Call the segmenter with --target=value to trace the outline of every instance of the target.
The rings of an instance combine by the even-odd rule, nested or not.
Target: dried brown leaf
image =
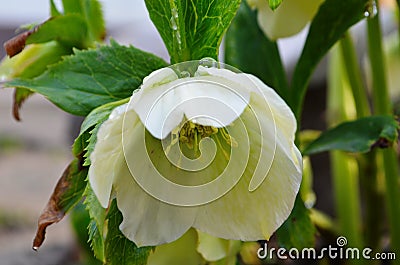
[[[29,90],[24,88],[18,87],[20,88],[15,88],[13,99],[13,106],[12,113],[15,120],[20,121],[21,121],[20,110],[23,104],[26,100],[26,99],[34,93]]]
[[[4,43],[4,48],[6,52],[9,57],[13,57],[14,56],[21,52],[24,48],[26,43],[27,38],[33,33],[34,33],[35,29],[31,30],[30,30],[17,35]]]
[[[36,251],[43,244],[47,227],[62,220],[68,210],[74,206],[81,198],[83,193],[84,187],[86,184],[85,180],[87,171],[87,167],[82,167],[82,157],[80,157],[71,162],[69,166],[66,168],[56,186],[47,204],[39,218],[37,231],[33,243],[33,249]]]

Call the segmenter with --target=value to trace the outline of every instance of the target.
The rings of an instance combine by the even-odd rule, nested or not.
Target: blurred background
[[[80,263],[74,233],[67,218],[58,224],[49,227],[46,241],[37,254],[31,250],[31,244],[36,230],[37,220],[64,169],[72,158],[70,150],[73,140],[78,132],[81,119],[63,112],[39,95],[33,95],[23,106],[21,113],[22,122],[15,121],[12,116],[12,89],[0,88],[0,265],[76,265]],[[149,18],[143,0],[103,0],[103,9],[105,14],[108,36],[123,44],[131,44],[139,48],[153,53],[169,61],[167,52],[158,33]],[[49,0],[14,0],[12,1],[2,1],[0,12],[0,42],[2,43],[14,36],[20,25],[42,22],[49,17]],[[324,60],[315,73],[306,98],[303,129],[321,130],[325,128],[326,68],[326,60]],[[316,208],[334,216],[329,164],[327,153],[313,157],[314,183],[317,199]],[[290,75],[304,42],[307,29],[296,36],[278,41],[286,69]],[[361,55],[365,49],[363,38],[365,27],[359,24],[354,29],[358,49]],[[393,18],[388,13],[383,20],[385,32],[394,31]],[[5,57],[5,50],[0,48],[0,58]]]

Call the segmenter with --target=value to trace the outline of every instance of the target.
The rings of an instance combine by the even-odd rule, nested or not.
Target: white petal
[[[218,75],[204,75],[180,79],[165,83],[155,86],[147,84],[145,80],[140,90],[130,103],[130,108],[134,109],[149,132],[155,137],[159,139],[163,139],[176,127],[181,123],[184,117],[197,123],[217,127],[223,127],[233,122],[242,112],[249,102],[250,94],[247,88],[242,84],[240,79],[231,77],[238,75],[228,70],[219,69]],[[158,73],[166,80],[165,76],[169,73],[171,76],[176,75],[171,69],[166,68]],[[157,73],[152,76],[151,80],[157,77]],[[171,80],[174,78],[169,76],[167,79]]]
[[[253,91],[259,95],[252,97],[251,106],[254,106],[255,113],[260,113],[257,118],[260,120],[266,119],[266,114],[262,114],[262,110],[267,108],[262,106],[267,102],[268,108],[272,113],[273,117],[273,121],[275,124],[276,140],[279,140],[281,135],[285,143],[289,143],[283,151],[285,152],[288,157],[291,157],[293,152],[290,144],[294,143],[297,125],[295,117],[292,111],[282,98],[271,88],[266,85],[258,78],[250,74],[245,75],[252,80],[257,87]],[[264,172],[268,164],[264,162],[258,165],[250,184],[250,191],[256,189],[260,184],[262,179],[258,172]],[[260,157],[260,161],[267,161],[263,157],[267,154],[262,150]],[[293,157],[295,163],[300,165],[302,162],[300,158],[299,162],[295,154]],[[262,130],[262,134],[266,134],[266,130]],[[265,124],[268,121],[264,121]]]
[[[123,146],[125,157],[129,166],[129,170],[125,160],[121,159],[120,166],[117,170],[114,185],[114,189],[116,194],[118,207],[123,215],[123,221],[120,228],[124,235],[139,246],[151,246],[163,244],[171,242],[182,236],[191,226],[193,222],[195,212],[193,208],[170,205],[161,201],[149,194],[139,186],[132,175],[133,173],[137,173],[141,174],[138,178],[153,180],[152,176],[148,175],[154,173],[154,166],[148,158],[148,152],[152,152],[152,142],[150,142],[148,151],[145,142],[145,135],[156,143],[161,142],[147,133],[142,123],[136,123],[135,119],[140,120],[132,110],[126,113],[124,124]],[[159,185],[156,181],[152,185]],[[133,124],[137,124],[137,126],[130,126]],[[139,167],[141,171],[137,171]]]
[[[293,113],[289,107],[283,99],[271,88],[264,84],[261,80],[254,76],[250,74],[245,75],[253,81],[257,88],[257,89],[252,90],[260,95],[253,99],[266,100],[272,112],[277,126],[280,130],[280,133],[283,133],[288,142],[294,142],[297,125],[295,117]]]
[[[153,253],[152,251],[148,258],[147,265],[175,265],[186,264],[190,265],[193,264],[200,265],[205,264],[205,262],[200,255],[196,250],[197,242],[197,233],[195,229],[191,229],[182,236],[182,237],[175,241],[168,244],[161,245],[156,248]]]
[[[276,153],[272,165],[264,181],[255,191],[250,192],[248,188],[254,171],[257,166],[260,150],[261,152],[259,143],[251,142],[251,156],[248,165],[244,174],[237,185],[228,193],[219,199],[207,205],[199,207],[200,211],[197,216],[194,227],[202,231],[221,238],[248,241],[253,241],[263,239],[268,239],[272,234],[288,217],[293,207],[297,192],[298,192],[301,180],[301,157],[299,152],[292,142],[288,141],[284,133],[277,127],[277,144]],[[245,111],[241,117],[245,120],[249,119],[250,111]],[[257,135],[253,135],[253,131],[249,129],[250,139],[258,139]],[[263,146],[263,148],[268,148],[268,141]]]
[[[117,200],[118,207],[123,215],[123,221],[120,226],[120,229],[125,236],[139,246],[153,246],[172,242],[180,237],[191,227],[194,217],[194,212],[192,208],[174,206],[161,202],[145,192],[133,179],[126,165],[121,167],[121,171],[118,172],[118,176],[114,184]]]
[[[115,166],[123,159],[122,146],[122,134],[123,114],[126,108],[127,104],[124,104],[114,109],[110,115],[108,120],[102,124],[97,134],[97,141],[94,149],[90,156],[91,164],[89,168],[88,176],[90,184],[100,203],[105,208],[107,208],[109,201],[112,188],[112,184],[115,176]]]
[[[202,232],[198,231],[198,244],[197,251],[203,256],[205,260],[210,261],[216,261],[224,258],[228,256],[229,253],[230,241],[223,239],[214,237]]]
[[[169,83],[179,78],[171,68],[162,68],[152,73],[144,79],[141,88],[134,94],[129,103],[129,109],[133,109],[139,116],[142,122],[152,135],[159,139],[160,139],[163,131],[167,134],[181,122],[183,117],[183,113],[176,112],[170,114],[171,110],[175,108],[175,100],[173,95],[169,97],[164,95],[168,92]]]
[[[256,5],[258,9],[258,24],[265,34],[272,40],[291,36],[301,31],[317,12],[319,6],[324,0],[285,0],[276,10],[272,11],[268,4],[268,1],[262,0],[258,0]]]

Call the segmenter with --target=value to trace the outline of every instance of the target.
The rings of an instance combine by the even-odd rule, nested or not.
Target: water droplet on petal
[[[190,72],[186,71],[182,71],[181,70],[180,75],[182,78],[186,78],[191,76]]]
[[[209,68],[212,67],[218,67],[218,62],[214,59],[210,57],[206,57],[204,58],[199,61],[199,65]]]
[[[373,18],[378,14],[378,10],[376,1],[374,0],[372,0],[368,2],[365,9],[364,16],[368,18]]]

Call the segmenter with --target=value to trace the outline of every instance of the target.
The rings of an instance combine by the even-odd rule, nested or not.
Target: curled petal
[[[132,100],[130,105],[139,116],[148,131],[155,137],[159,139],[165,139],[171,131],[181,123],[184,117],[199,124],[220,128],[230,124],[239,116],[247,105],[250,97],[248,90],[240,83],[241,79],[226,78],[227,75],[232,75],[232,72],[224,69],[217,69],[223,74],[215,75],[211,75],[204,71],[205,67],[200,67],[200,73],[198,76],[173,80],[178,77],[172,69],[166,68],[159,70],[152,74],[148,80],[149,85],[145,79],[141,89]]]
[[[93,151],[90,156],[91,164],[88,174],[89,182],[101,205],[105,208],[107,208],[109,201],[113,182],[116,173],[115,168],[122,159],[123,161],[122,144],[122,132],[123,114],[127,106],[126,104],[120,106],[113,110],[109,117],[109,119],[102,124],[97,134],[97,143]]]
[[[291,36],[301,31],[306,25],[313,18],[317,11],[319,6],[324,0],[284,0],[276,10],[272,11],[268,4],[268,1],[264,0],[251,0],[250,5],[257,8],[258,12],[258,23],[263,32],[272,40]]]

